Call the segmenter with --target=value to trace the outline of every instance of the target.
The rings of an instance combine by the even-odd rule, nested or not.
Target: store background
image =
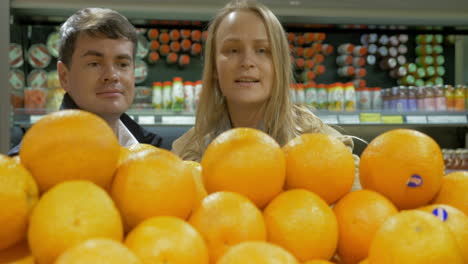
[[[412,29],[422,25],[441,26],[455,34],[460,34],[456,39],[454,48],[455,56],[447,68],[451,70],[450,74],[455,81],[451,84],[468,84],[468,1],[464,0],[428,1],[414,0],[406,1],[343,1],[333,0],[297,1],[263,0],[267,5],[278,15],[283,23],[334,24],[338,25],[345,24],[404,25]],[[46,17],[50,22],[61,21],[78,9],[85,7],[96,6],[108,7],[118,10],[131,19],[133,23],[143,25],[147,23],[149,19],[170,20],[192,20],[207,21],[227,1],[211,0],[192,1],[184,0],[136,0],[132,1],[124,0],[70,1],[46,0],[1,0],[0,5],[0,32],[3,36],[0,40],[0,77],[0,87],[8,87],[8,75],[9,71],[8,54],[10,39],[10,14],[16,19],[21,18],[42,19]],[[398,127],[410,127],[432,135],[441,146],[451,147],[465,144],[468,124],[422,126],[366,124],[367,125],[347,125],[341,126],[347,134],[355,135],[368,140],[387,130]],[[0,153],[6,153],[10,147],[10,128],[12,124],[8,89],[0,89]],[[151,126],[150,129],[170,138],[180,134],[189,127],[173,125],[171,126]],[[362,32],[350,29],[339,34],[351,35],[357,39]],[[356,142],[358,154],[365,145]]]

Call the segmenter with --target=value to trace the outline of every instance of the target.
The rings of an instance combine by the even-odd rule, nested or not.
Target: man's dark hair
[[[67,20],[60,28],[59,60],[61,61],[69,68],[71,65],[72,56],[75,49],[75,44],[77,39],[80,34],[86,34],[91,37],[117,39],[128,39],[134,44],[133,57],[135,57],[137,46],[137,34],[133,25],[122,15],[114,10],[102,8],[86,8],[78,11],[70,17]]]

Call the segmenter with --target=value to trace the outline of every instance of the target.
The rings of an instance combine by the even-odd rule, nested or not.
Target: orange
[[[334,263],[326,260],[312,260],[304,262],[304,264],[332,264]]]
[[[367,258],[359,262],[359,264],[369,264],[369,262]]]
[[[364,259],[368,256],[368,252],[373,236],[382,223],[389,217],[398,213],[397,208],[384,196],[376,192],[369,190],[359,190],[347,194],[335,204],[333,209],[338,222],[339,232],[339,236],[337,252],[343,262],[347,264],[353,263],[354,264]]]
[[[53,263],[57,257],[67,249],[85,240],[92,238],[107,238],[119,241],[123,240],[123,229],[121,219],[118,211],[110,197],[104,190],[93,183],[88,181],[78,180],[64,182],[56,185],[43,195],[32,212],[28,233],[28,240],[32,254],[39,264],[44,264]]]
[[[4,155],[0,154],[0,238],[0,250],[5,249],[12,246],[16,243],[25,238],[27,230],[28,220],[31,211],[38,199],[38,188],[31,174],[20,164],[15,161],[11,158]]]
[[[302,188],[309,190],[317,194],[329,204],[333,203],[351,190],[355,176],[355,166],[353,157],[351,152],[341,141],[334,137],[329,135],[316,133],[303,134],[289,141],[283,148],[286,159],[286,189]]]
[[[436,218],[427,213],[416,210],[410,210],[401,212],[388,218],[381,226],[376,233],[370,247],[368,259],[369,263],[374,264],[391,264],[389,263],[408,264],[446,263],[455,264],[460,264],[464,263],[460,250],[453,235],[446,225]]]
[[[372,140],[362,153],[360,163],[360,180],[363,188],[376,191],[384,195],[388,198],[400,209],[411,209],[422,206],[430,202],[439,190],[441,186],[444,173],[444,163],[442,153],[440,148],[434,140],[428,136],[415,130],[407,129],[396,129],[384,133]]]
[[[296,189],[284,192],[279,195],[265,208],[264,213],[265,222],[267,227],[268,241],[281,246],[293,254],[298,260],[303,262],[308,260],[319,259],[329,260],[334,254],[337,246],[338,236],[338,226],[336,218],[332,210],[323,199],[314,193],[303,189]]]
[[[262,208],[278,194],[282,191],[285,178],[285,158],[280,146],[274,139],[262,131],[250,128],[234,128],[223,133],[213,140],[208,146],[201,160],[203,179],[207,192],[211,193],[219,191],[227,191],[236,192],[244,195],[253,201],[258,207]]]
[[[266,230],[264,220],[261,212],[253,203],[244,196],[240,194],[229,192],[218,192],[209,195],[203,199],[199,207],[196,208],[189,219],[189,223],[193,225],[200,233],[206,241],[210,256],[210,263],[214,263],[232,246],[244,241],[253,240],[266,241]]]
[[[29,249],[28,244],[26,239],[25,239],[20,242],[6,249],[0,250],[0,262],[1,264],[22,263],[33,263],[31,253]]]
[[[284,249],[276,245],[266,242],[254,241],[256,242],[251,241],[249,242],[243,242],[229,249],[226,253],[217,263],[218,264],[287,264],[298,264],[297,260],[295,259],[293,255]]]
[[[88,264],[92,263],[119,264],[141,264],[142,262],[137,258],[135,254],[122,244],[113,240],[98,238],[97,238],[84,241],[68,249],[59,256],[54,264]]]
[[[20,156],[18,155],[14,155],[16,156],[11,157],[14,161],[20,164],[21,164]]]
[[[119,166],[125,162],[129,157],[143,151],[156,151],[160,150],[156,147],[152,145],[143,143],[138,143],[128,147],[120,147],[120,151],[119,162],[118,161]]]
[[[465,263],[468,263],[468,217],[461,211],[452,206],[439,204],[433,204],[419,209],[430,213],[435,216],[448,226],[455,238],[458,244],[464,259]]]
[[[202,177],[202,169],[201,164],[195,161],[184,161],[184,162],[191,171],[194,179],[196,190],[196,202],[194,207],[198,206],[201,202],[207,195],[207,192],[204,186],[203,180]]]
[[[446,204],[455,207],[463,212],[468,216],[468,171],[459,171],[448,174],[442,178],[442,186],[439,192],[434,199],[434,203]]]
[[[144,263],[160,263],[183,264],[187,263],[198,264],[208,264],[209,261],[207,248],[202,237],[190,224],[178,218],[165,216],[151,218],[144,221],[128,234],[125,243]]]
[[[66,180],[82,179],[91,181],[104,188],[109,187],[119,159],[120,147],[116,137],[112,130],[104,120],[93,114],[80,110],[65,110],[48,114],[37,122],[28,130],[23,139],[20,151],[20,158],[22,163],[31,173],[36,180],[40,191],[44,192],[56,184]]]
[[[125,161],[130,154],[130,150],[126,147],[120,146],[119,159],[118,163],[118,167]]]
[[[185,165],[181,159],[174,154],[164,149],[150,148],[131,155],[118,169],[112,185],[112,196],[122,215],[126,229],[131,229],[147,218],[164,215],[177,217],[186,219],[192,210],[195,203],[196,196],[195,185],[191,172]]]

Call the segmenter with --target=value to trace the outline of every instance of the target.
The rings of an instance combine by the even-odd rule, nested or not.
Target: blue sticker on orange
[[[422,185],[423,184],[423,180],[422,177],[417,174],[415,174],[411,176],[407,183],[407,186],[412,187],[418,187]]]
[[[448,217],[448,212],[443,208],[438,207],[436,208],[432,211],[432,214],[436,216],[438,218],[443,221],[446,221]]]

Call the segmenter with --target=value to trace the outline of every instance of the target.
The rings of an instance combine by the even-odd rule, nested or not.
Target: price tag
[[[406,123],[411,124],[427,124],[427,117],[424,115],[416,115],[414,116],[406,116]]]
[[[379,113],[361,113],[360,116],[360,121],[364,123],[380,123],[381,121],[381,114]]]
[[[321,115],[319,116],[322,121],[327,124],[339,124],[337,115]]]
[[[359,116],[357,115],[339,115],[339,120],[340,124],[359,124],[360,122]]]
[[[381,117],[382,122],[388,124],[402,124],[403,122],[403,116],[399,115],[385,115]]]
[[[195,123],[195,116],[162,116],[161,121],[162,124],[169,124],[188,125],[194,125]]]
[[[43,115],[31,115],[30,118],[30,123],[32,124],[38,121],[45,116]]]
[[[155,123],[155,117],[153,116],[139,116],[138,119],[138,123],[142,125],[154,125]]]
[[[429,115],[428,117],[427,115],[428,123],[435,124],[460,124],[467,123],[467,116],[465,115]]]

